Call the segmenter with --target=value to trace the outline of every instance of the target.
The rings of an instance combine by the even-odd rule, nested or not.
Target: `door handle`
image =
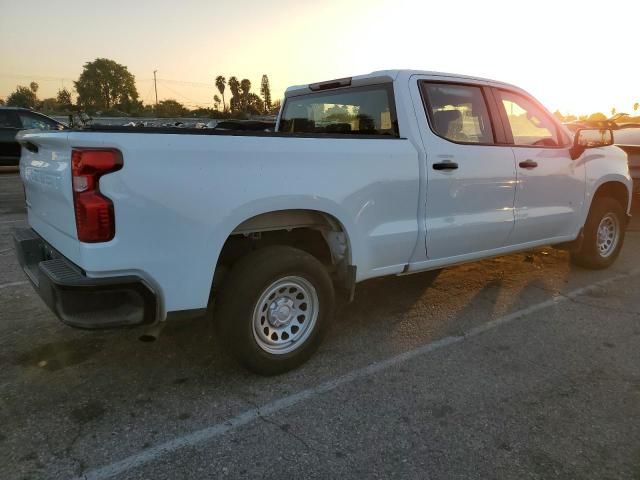
[[[527,160],[520,162],[519,165],[521,168],[532,169],[537,167],[538,165],[538,163],[530,159],[527,159]]]
[[[447,162],[434,163],[432,166],[434,170],[453,170],[458,169],[458,163],[449,161]]]

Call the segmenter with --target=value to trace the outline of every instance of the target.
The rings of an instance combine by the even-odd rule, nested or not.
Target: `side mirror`
[[[574,160],[578,158],[586,149],[613,145],[613,133],[611,129],[584,128],[576,131],[572,148],[570,150],[571,158]]]

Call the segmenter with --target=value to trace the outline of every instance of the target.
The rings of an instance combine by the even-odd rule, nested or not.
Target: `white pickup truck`
[[[25,132],[18,137],[23,147],[20,169],[25,189],[30,229],[16,231],[14,238],[20,264],[43,299],[62,321],[74,327],[93,328],[161,325],[168,319],[213,311],[224,344],[245,367],[263,374],[274,374],[296,367],[313,353],[330,323],[337,292],[351,298],[356,283],[375,277],[418,272],[552,244],[570,250],[574,262],[589,268],[605,268],[615,260],[622,246],[630,206],[631,184],[625,153],[612,145],[611,130],[583,129],[572,135],[525,91],[504,83],[471,77],[418,71],[395,70],[288,88],[274,133],[158,128],[96,127],[60,132]]]

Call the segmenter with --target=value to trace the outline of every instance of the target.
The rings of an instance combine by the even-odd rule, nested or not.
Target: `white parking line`
[[[25,219],[21,219],[11,220],[0,221],[0,225],[3,224],[23,223],[25,223],[27,222],[26,217]]]
[[[462,336],[446,337],[439,340],[350,372],[334,379],[291,395],[277,399],[260,407],[247,410],[228,420],[151,447],[122,460],[87,472],[73,480],[101,480],[110,478],[149,463],[165,455],[186,447],[198,445],[223,435],[227,432],[252,422],[260,417],[268,416],[330,391],[364,377],[383,371],[414,358],[460,342],[543,309],[559,304],[585,294],[593,290],[616,281],[640,274],[640,268],[614,276],[572,291],[567,294],[560,294],[548,300],[519,310],[472,329]]]
[[[8,288],[16,286],[20,286],[28,284],[28,282],[26,281],[18,281],[16,282],[12,282],[0,284],[0,290],[6,288]]]

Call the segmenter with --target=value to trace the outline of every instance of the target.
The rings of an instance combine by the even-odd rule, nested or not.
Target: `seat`
[[[358,119],[358,129],[359,133],[366,134],[373,134],[377,133],[374,118],[373,120],[372,116],[366,113],[359,113],[357,117]]]
[[[470,140],[467,135],[463,133],[462,113],[458,110],[442,110],[433,112],[434,128],[437,134],[454,141],[466,142]]]

